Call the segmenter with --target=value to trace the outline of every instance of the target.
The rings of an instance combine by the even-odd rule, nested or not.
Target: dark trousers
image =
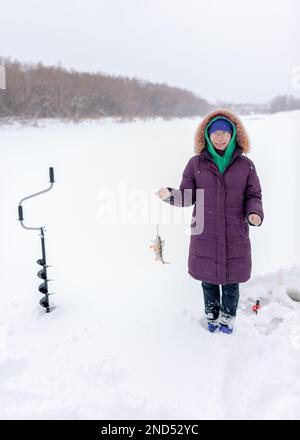
[[[219,285],[211,284],[212,283],[201,282],[204,295],[205,313],[207,318],[209,322],[213,322],[220,318],[219,321],[223,324],[228,325],[233,319],[236,315],[238,305],[239,297],[239,283],[222,285],[222,297],[220,300],[220,289]]]

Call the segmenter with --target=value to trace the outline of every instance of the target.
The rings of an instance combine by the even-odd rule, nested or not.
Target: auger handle
[[[23,213],[23,208],[20,204],[18,207],[18,208],[19,219],[17,220],[22,221],[24,220]]]
[[[49,167],[49,171],[50,185],[47,189],[43,190],[25,197],[21,199],[18,206],[18,210],[19,220],[23,228],[31,230],[39,230],[42,228],[40,227],[31,227],[25,226],[23,222],[24,218],[22,204],[25,201],[32,198],[45,193],[51,190],[55,181],[54,178],[54,171],[53,167]]]
[[[54,177],[54,169],[53,167],[49,167],[49,173],[50,183],[54,183],[55,182]]]

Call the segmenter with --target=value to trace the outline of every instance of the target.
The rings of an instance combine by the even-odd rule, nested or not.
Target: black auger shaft
[[[42,259],[37,260],[37,263],[43,267],[38,273],[38,277],[42,279],[43,281],[39,286],[38,288],[39,292],[45,295],[40,301],[40,305],[45,308],[47,313],[51,312],[50,311],[49,298],[48,284],[47,269],[46,253],[45,246],[45,240],[44,231],[42,227],[41,230],[41,239],[42,255]]]

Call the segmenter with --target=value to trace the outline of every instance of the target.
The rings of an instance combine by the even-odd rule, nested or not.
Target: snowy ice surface
[[[19,419],[285,419],[300,418],[300,319],[299,160],[300,156],[299,141],[300,111],[242,118],[251,137],[252,150],[249,156],[255,163],[263,189],[265,220],[261,228],[251,228],[253,271],[251,280],[240,285],[240,303],[233,335],[211,334],[204,327],[202,285],[187,274],[188,226],[192,208],[181,210],[162,203],[153,194],[161,185],[178,187],[185,162],[193,155],[193,135],[199,119],[136,121],[120,124],[110,120],[73,125],[47,121],[39,127],[7,125],[0,129],[1,151],[0,198],[1,203],[0,234],[1,299],[0,314],[0,419]],[[41,257],[38,233],[22,229],[17,220],[17,204],[22,197],[48,186],[48,166],[54,166],[56,182],[51,192],[24,204],[25,223],[46,227],[46,242],[52,290],[57,294],[52,297],[56,308],[48,315],[38,305],[39,298],[36,259]],[[101,224],[103,187],[118,192],[120,185],[127,188],[131,212],[141,216],[138,224],[129,223]],[[155,236],[157,220],[165,243],[165,259],[172,264],[163,265],[155,261],[150,245]],[[151,220],[136,208],[137,189],[147,194],[152,203]],[[186,222],[171,223],[161,220],[176,210],[176,216],[184,216]],[[258,298],[262,303],[257,316],[250,309]]]

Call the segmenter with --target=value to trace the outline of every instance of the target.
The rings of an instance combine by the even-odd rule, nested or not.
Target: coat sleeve
[[[192,164],[190,159],[187,164],[182,174],[182,179],[180,184],[179,189],[176,189],[171,187],[167,187],[171,193],[169,197],[163,200],[165,202],[171,205],[179,207],[186,207],[190,206],[194,204],[196,200],[196,186],[194,172]]]
[[[257,226],[260,226],[264,219],[264,214],[262,200],[262,192],[260,182],[253,162],[250,160],[250,170],[248,176],[245,190],[244,201],[244,212],[247,220],[250,225],[254,226],[248,219],[249,215],[253,213],[259,215],[261,219],[261,223]]]

